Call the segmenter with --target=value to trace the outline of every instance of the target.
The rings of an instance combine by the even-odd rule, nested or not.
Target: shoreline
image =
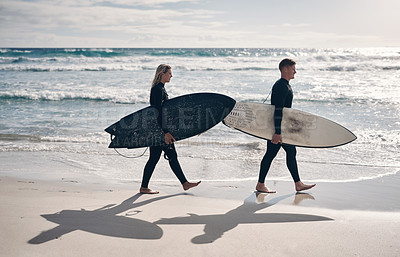
[[[267,177],[266,182],[267,187],[278,192],[270,196],[277,197],[287,195],[288,197],[279,203],[283,205],[295,205],[307,207],[325,208],[335,210],[352,210],[386,212],[400,212],[400,191],[398,186],[400,182],[400,172],[376,178],[350,182],[317,182],[316,188],[296,194],[292,181],[275,180]],[[92,173],[88,164],[76,162],[68,162],[68,157],[61,157],[51,154],[42,155],[21,153],[20,155],[4,153],[0,155],[0,178],[12,178],[23,181],[54,183],[62,185],[68,185],[89,190],[125,190],[135,195],[140,189],[140,179],[133,181],[123,181],[116,179],[107,179]],[[198,197],[226,200],[243,201],[255,193],[256,177],[252,180],[234,181],[204,181],[197,187],[186,192]],[[161,162],[156,173],[148,186],[152,189],[167,194],[185,193],[179,183],[170,170],[166,162]],[[201,174],[197,178],[191,175],[188,176],[189,181],[194,182],[201,180]],[[165,174],[171,177],[168,181],[156,179]],[[195,164],[184,163],[186,168],[196,167]],[[314,181],[304,179],[304,183],[314,183]],[[122,166],[121,169],[128,169],[132,167]],[[139,163],[138,166],[143,167],[145,163]],[[115,162],[114,167],[119,167]],[[140,162],[146,162],[143,158]],[[101,168],[107,170],[107,166]],[[266,196],[261,194],[260,198]]]
[[[398,186],[400,183],[400,171],[395,174],[383,176],[378,178],[364,180],[351,182],[317,182],[315,187],[310,190],[300,192],[296,192],[294,188],[294,183],[290,181],[272,180],[266,180],[267,187],[278,192],[275,194],[261,194],[257,193],[258,198],[288,196],[279,204],[330,209],[335,210],[352,210],[386,212],[400,212],[400,190]],[[203,181],[199,186],[188,191],[183,190],[178,180],[172,181],[163,181],[151,180],[149,187],[164,194],[173,194],[186,193],[194,196],[213,199],[241,201],[250,197],[256,198],[256,194],[255,187],[256,181],[249,180],[243,181]],[[91,175],[73,174],[76,176],[67,176],[62,172],[59,173],[55,172],[51,177],[37,177],[36,173],[16,176],[12,176],[10,171],[0,175],[0,181],[9,179],[18,181],[29,184],[40,183],[47,183],[80,188],[86,190],[114,191],[125,190],[134,194],[139,193],[140,181],[132,181],[128,182],[120,181],[107,181],[106,179]],[[314,183],[311,181],[302,181],[305,183]],[[197,180],[190,180],[194,182]]]

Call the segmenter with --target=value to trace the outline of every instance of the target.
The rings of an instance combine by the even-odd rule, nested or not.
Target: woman
[[[160,158],[162,152],[163,150],[168,158],[170,167],[181,183],[185,191],[193,187],[195,187],[201,182],[193,183],[188,182],[182,170],[177,158],[177,154],[173,143],[175,139],[167,129],[165,129],[162,123],[162,105],[168,98],[165,88],[165,83],[169,83],[172,76],[171,66],[164,64],[160,64],[157,69],[153,81],[150,96],[150,105],[156,107],[158,110],[158,122],[165,134],[165,140],[166,146],[154,146],[150,147],[150,154],[148,162],[145,166],[143,176],[140,193],[145,194],[156,194],[160,192],[149,189],[148,186],[149,182],[156,165]]]

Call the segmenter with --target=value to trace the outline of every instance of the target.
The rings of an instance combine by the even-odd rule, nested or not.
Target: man
[[[271,104],[275,106],[274,119],[275,133],[270,141],[268,139],[267,146],[267,151],[261,162],[259,177],[259,179],[255,189],[259,192],[268,193],[275,193],[275,191],[270,191],[265,185],[265,179],[272,162],[276,156],[281,147],[286,151],[286,160],[287,166],[295,183],[295,187],[296,191],[301,191],[309,189],[315,186],[315,184],[311,185],[307,185],[300,181],[296,158],[296,150],[295,146],[291,145],[282,144],[281,127],[283,107],[292,108],[293,92],[289,82],[294,76],[296,72],[295,61],[289,59],[285,59],[280,62],[279,67],[281,74],[281,79],[276,81],[272,89]]]

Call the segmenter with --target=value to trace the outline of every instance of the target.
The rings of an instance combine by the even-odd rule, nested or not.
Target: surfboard
[[[162,117],[164,126],[173,136],[177,141],[184,139],[203,133],[220,122],[230,113],[236,102],[235,100],[225,95],[214,93],[195,93],[181,96],[165,101],[162,108]],[[137,148],[151,146],[161,146],[165,145],[165,135],[157,120],[158,115],[158,111],[155,107],[149,106],[124,117],[117,122],[106,128],[105,131],[111,134],[111,142],[108,148]]]
[[[297,146],[315,148],[326,148],[344,145],[353,141],[357,138],[352,132],[339,124],[323,117],[291,108],[283,108],[283,117],[281,127],[281,132],[283,143]],[[248,102],[237,102],[231,112],[222,122],[229,127],[230,127],[259,138],[270,140],[275,132],[274,123],[274,116],[275,106],[267,104]]]

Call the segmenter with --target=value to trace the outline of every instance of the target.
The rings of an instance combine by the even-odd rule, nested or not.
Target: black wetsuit
[[[294,182],[300,181],[297,164],[296,157],[296,150],[295,146],[291,145],[281,144],[274,144],[268,139],[267,146],[267,151],[262,160],[260,168],[259,179],[259,183],[264,183],[265,179],[270,167],[273,160],[276,156],[281,147],[285,150],[286,154],[286,163]],[[281,128],[282,116],[283,107],[291,108],[292,104],[293,96],[293,92],[291,87],[286,79],[280,78],[274,85],[272,89],[271,104],[275,105],[274,120],[275,130],[275,134],[281,134]]]
[[[143,176],[141,187],[148,188],[148,185],[156,165],[160,158],[163,150],[168,158],[169,164],[174,173],[182,184],[187,181],[179,163],[177,158],[177,154],[173,143],[172,145],[160,146],[156,146],[150,147],[150,154],[149,159],[145,166]],[[162,129],[163,129],[164,133],[168,133],[168,130],[164,128],[162,121],[162,106],[165,101],[168,100],[168,95],[164,87],[163,83],[159,82],[158,84],[152,87],[150,95],[150,105],[156,107],[158,110],[158,122]]]

